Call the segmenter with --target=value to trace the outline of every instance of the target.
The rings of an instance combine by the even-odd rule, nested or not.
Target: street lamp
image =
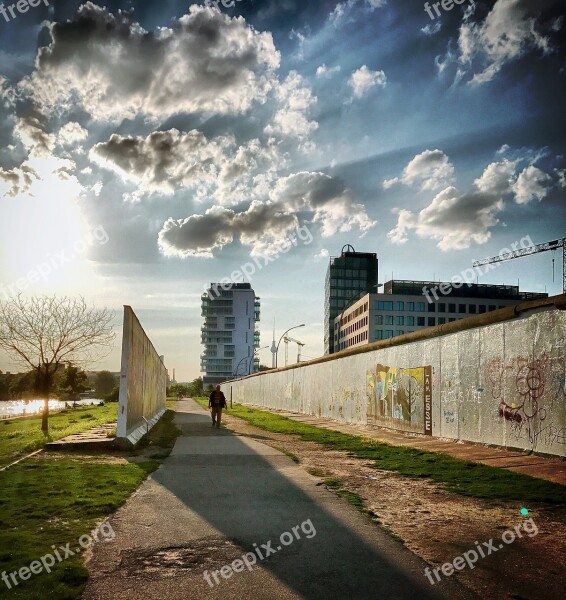
[[[281,341],[286,334],[290,331],[305,326],[305,324],[300,324],[302,325],[295,326],[290,328],[283,333],[280,338],[278,342],[276,347],[275,360],[275,368],[277,368],[278,352],[279,346]]]
[[[246,356],[241,359],[233,372],[233,376],[236,377],[240,366],[243,363],[241,362],[247,361],[248,357]]]
[[[269,348],[269,346],[265,346],[265,347],[255,349],[252,357],[250,357],[249,367],[248,371],[248,375],[252,373],[252,363],[256,355],[260,350],[264,349]]]

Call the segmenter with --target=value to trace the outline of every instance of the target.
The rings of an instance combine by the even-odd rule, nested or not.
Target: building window
[[[376,324],[379,325],[383,325],[383,315],[376,315]]]
[[[494,305],[489,305],[489,311],[491,311],[496,310],[496,306]]]
[[[466,304],[459,304],[459,313],[466,313]]]
[[[428,317],[428,326],[435,326],[435,317]]]
[[[398,325],[403,326],[404,324],[404,317],[402,316],[396,316],[395,319],[395,324]]]
[[[469,308],[469,313],[472,314],[476,314],[476,305],[470,304],[468,308]]]
[[[486,305],[479,305],[479,313],[481,314],[486,312]]]
[[[446,318],[442,317],[440,317],[438,318],[438,322],[439,326],[441,324],[445,324],[446,322]]]
[[[393,316],[391,315],[386,315],[385,318],[385,324],[388,325],[392,325],[393,323]]]
[[[404,331],[402,330],[397,330],[396,335],[403,335],[404,333]]]
[[[398,311],[404,311],[404,302],[402,301],[398,301],[396,302],[395,303],[395,310]]]
[[[453,322],[457,319],[454,318],[449,318],[449,322]]]
[[[383,339],[383,331],[381,330],[376,330],[375,333],[375,337],[378,341],[379,340]]]
[[[416,311],[419,312],[424,312],[425,310],[425,303],[423,302],[420,302],[416,303]]]
[[[433,303],[429,303],[428,308],[428,312],[435,312],[436,305]]]
[[[384,333],[384,339],[391,338],[392,338],[394,334],[393,335],[393,330],[385,330]]]
[[[456,311],[456,305],[452,303],[449,303],[448,306],[448,312],[451,313],[455,313]]]
[[[411,316],[407,316],[406,319],[406,325],[409,326],[414,326],[415,322],[415,317]]]
[[[425,317],[417,317],[417,326],[425,326]]]
[[[407,302],[407,311],[414,311],[415,309],[415,303],[413,302]]]
[[[393,302],[391,301],[378,301],[378,310],[393,310]]]
[[[438,306],[438,312],[446,312],[446,304],[444,303],[439,303]]]

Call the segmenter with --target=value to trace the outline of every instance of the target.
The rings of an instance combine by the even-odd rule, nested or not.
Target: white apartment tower
[[[202,297],[202,315],[206,321],[201,329],[201,341],[205,348],[204,352],[201,356],[201,369],[204,385],[214,385],[235,377],[259,371],[259,361],[254,352],[259,346],[259,331],[255,328],[260,319],[260,301],[249,283],[213,284]]]

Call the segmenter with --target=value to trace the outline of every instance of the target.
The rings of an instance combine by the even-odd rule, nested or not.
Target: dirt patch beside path
[[[566,509],[542,505],[528,506],[529,516],[524,518],[519,512],[522,507],[517,502],[487,501],[458,495],[426,480],[404,477],[391,472],[373,468],[369,462],[349,456],[344,452],[324,449],[320,444],[300,440],[297,436],[264,431],[228,413],[223,418],[228,429],[295,455],[303,467],[323,479],[329,477],[341,479],[345,489],[358,494],[384,527],[402,540],[406,547],[434,567],[439,567],[470,550],[475,550],[477,541],[487,556],[479,558],[472,570],[467,566],[453,575],[484,599],[543,600],[562,597],[566,570]],[[522,537],[508,544],[502,542],[501,537],[504,532],[518,526],[531,517],[539,533],[527,526],[528,532],[521,530]],[[487,542],[493,538],[492,550]]]

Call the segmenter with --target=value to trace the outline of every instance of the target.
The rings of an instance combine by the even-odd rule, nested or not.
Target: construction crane
[[[477,261],[474,260],[473,267],[481,266],[489,264],[508,260],[551,250],[556,250],[562,247],[563,251],[563,273],[562,277],[563,289],[563,293],[566,293],[566,238],[561,238],[555,240],[539,244],[507,253]]]
[[[305,343],[300,342],[300,341],[290,337],[286,336],[283,339],[283,340],[285,344],[285,366],[287,366],[288,362],[288,342],[292,342],[296,343],[298,347],[297,362],[298,363],[300,362],[301,358],[301,351],[303,346],[305,346]]]

